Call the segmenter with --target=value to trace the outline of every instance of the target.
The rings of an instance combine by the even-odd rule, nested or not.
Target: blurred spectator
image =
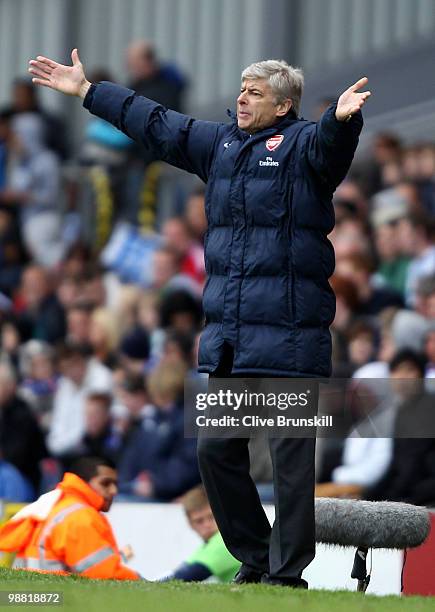
[[[13,464],[32,485],[34,493],[38,492],[40,480],[40,472],[39,463],[47,454],[42,433],[30,409],[24,401],[18,397],[17,390],[16,375],[8,364],[0,363],[0,454],[4,460]]]
[[[199,300],[193,297],[189,292],[182,290],[173,290],[171,291],[165,291],[160,304],[161,326],[165,329],[169,327],[181,333],[191,333],[197,331],[202,319],[202,308]]]
[[[329,238],[334,246],[336,261],[339,262],[343,259],[355,255],[359,255],[364,256],[371,252],[370,242],[365,225],[361,220],[355,217],[350,217],[347,213],[337,224],[329,236]]]
[[[168,247],[163,247],[156,250],[154,254],[153,261],[154,280],[153,284],[156,289],[162,289],[168,284],[170,280],[178,274],[180,270],[177,253]]]
[[[192,191],[188,198],[186,204],[184,217],[193,238],[197,244],[203,244],[204,238],[207,228],[207,223],[205,211],[205,190],[203,184]]]
[[[415,305],[417,284],[421,278],[435,273],[435,230],[434,221],[423,215],[412,214],[408,217],[402,227],[402,232],[407,232],[408,236],[407,242],[409,249],[409,253],[413,258],[409,266],[408,271],[406,285],[406,303],[411,307]]]
[[[21,239],[17,210],[6,203],[0,203],[0,291],[5,293],[10,296],[19,282],[21,267],[25,261],[25,255]],[[2,192],[4,195],[7,184],[9,171],[9,165],[8,154],[10,154],[10,143],[12,138],[11,117],[11,113],[0,113],[0,200]]]
[[[336,218],[336,223],[340,224],[343,220],[355,217],[362,221],[366,220],[368,209],[368,205],[364,194],[358,183],[348,178],[340,184],[334,194],[333,202]]]
[[[372,278],[372,274],[374,270],[373,264],[368,256],[354,254],[346,257],[337,262],[336,271],[339,274],[355,283],[358,292],[359,304],[357,312],[358,315],[377,315],[383,309],[390,306],[403,306],[403,301],[399,293],[391,289],[384,287],[375,287]]]
[[[426,453],[435,454],[435,444],[433,439],[419,439],[417,435],[430,435],[435,425],[434,397],[425,393],[422,381],[425,370],[425,360],[422,355],[409,349],[403,349],[394,356],[389,366],[393,397],[381,394],[379,407],[364,417],[350,433],[345,442],[341,465],[332,471],[332,483],[323,483],[316,486],[316,496],[349,497],[364,497],[370,499],[385,499],[395,501],[409,501],[413,503],[423,503],[435,500],[435,493],[428,488],[435,485],[435,466],[429,467],[425,458]]]
[[[375,359],[378,341],[376,331],[370,323],[362,320],[358,320],[352,325],[350,327],[347,334],[349,350],[348,351],[350,364],[354,368],[358,368]]]
[[[396,313],[392,322],[391,329],[392,339],[396,350],[405,349],[411,349],[417,352],[423,351],[424,338],[427,332],[428,326],[427,320],[421,315],[411,311],[405,310],[401,310]]]
[[[59,280],[56,292],[56,298],[65,312],[78,303],[81,290],[81,284],[78,278],[74,276],[62,276]]]
[[[31,338],[42,340],[52,343],[64,338],[66,329],[65,316],[62,308],[52,290],[50,279],[47,272],[42,268],[36,265],[30,265],[24,270],[21,281],[20,293],[21,303],[17,306],[19,323],[26,339]]]
[[[373,199],[373,207],[371,218],[374,229],[376,246],[379,262],[376,274],[384,281],[387,286],[403,295],[405,291],[407,275],[410,261],[410,257],[403,250],[400,243],[399,228],[399,222],[407,217],[408,211],[408,205],[404,198],[394,189],[379,192]]]
[[[420,172],[418,186],[421,200],[425,210],[432,218],[435,218],[435,147],[433,143],[424,145],[420,151],[419,166]]]
[[[88,335],[90,344],[91,344],[95,358],[101,363],[107,367],[113,369],[117,362],[117,358],[116,353],[120,338],[120,333],[117,321],[113,312],[108,309],[99,307],[94,310],[91,315]]]
[[[189,275],[181,271],[181,262],[177,250],[169,246],[161,246],[155,250],[152,257],[153,279],[152,288],[159,290],[184,290],[190,292],[193,296],[200,297],[202,294],[202,284],[195,280]]]
[[[183,332],[173,329],[168,331],[163,347],[162,362],[172,363],[173,362],[184,362],[189,369],[193,366],[193,353],[194,339],[193,334],[187,332]]]
[[[19,389],[19,394],[28,404],[31,408],[41,428],[44,432],[48,431],[50,425],[53,406],[54,396],[57,386],[58,377],[55,370],[54,355],[54,350],[50,345],[44,342],[36,340],[31,340],[21,346],[20,353],[20,372],[22,379]]]
[[[24,77],[15,79],[12,89],[12,96],[11,105],[5,110],[13,115],[18,115],[22,113],[31,113],[36,115],[42,123],[45,144],[59,155],[63,160],[68,156],[68,150],[65,125],[63,121],[57,116],[41,107],[38,100],[37,89],[29,78]]]
[[[26,260],[24,249],[21,240],[20,232],[16,220],[14,211],[0,208],[0,291],[10,297],[20,281],[21,270]]]
[[[373,361],[357,370],[353,375],[354,378],[385,378],[389,376],[389,369],[388,365],[396,351],[396,341],[400,342],[400,338],[393,336],[393,325],[398,311],[395,307],[383,309],[378,318],[379,322],[379,348],[376,356],[377,360]],[[398,326],[401,327],[400,316]]]
[[[416,292],[415,311],[428,319],[435,319],[435,274],[434,274],[420,278],[416,287]]]
[[[139,326],[136,326],[128,332],[121,340],[119,348],[120,352],[120,363],[130,373],[139,375],[144,373],[150,354],[150,341],[148,332]]]
[[[6,183],[7,161],[7,142],[9,135],[12,113],[7,111],[0,111],[0,190],[3,189]]]
[[[25,246],[37,263],[46,267],[52,267],[59,263],[63,255],[64,249],[61,233],[61,219],[59,210],[60,194],[60,169],[58,157],[45,146],[41,121],[35,114],[23,113],[13,118],[11,128],[6,140],[8,163],[8,171],[5,184],[0,193],[0,203],[18,208],[21,229]]]
[[[82,291],[83,295],[82,298],[83,302],[91,305],[94,307],[104,307],[106,304],[106,289],[104,281],[104,271],[96,265],[88,267],[83,276],[83,286]]]
[[[331,327],[331,331],[333,346],[333,351],[332,355],[334,376],[346,376],[350,374],[352,368],[349,364],[348,349],[348,344],[346,340],[346,334],[354,318],[354,314],[357,309],[359,301],[357,290],[355,284],[350,280],[335,273],[330,280],[330,284],[336,296],[336,311],[334,320]]]
[[[204,284],[205,276],[204,251],[202,245],[194,243],[187,223],[181,218],[174,217],[169,219],[163,224],[162,233],[166,246],[173,250],[178,256],[180,263],[179,269],[181,273],[189,276],[201,286]]]
[[[67,322],[67,330],[66,337],[69,342],[79,344],[84,344],[89,343],[90,337],[90,331],[92,307],[84,304],[78,304],[70,307],[66,314]]]
[[[110,370],[90,357],[91,351],[89,346],[69,343],[61,346],[58,352],[58,362],[61,375],[55,395],[52,421],[47,440],[48,447],[52,455],[61,458],[68,455],[76,446],[82,438],[85,427],[85,405],[86,397],[92,392],[110,393],[112,386],[112,376]]]
[[[367,195],[370,196],[374,193],[399,181],[401,177],[401,165],[402,146],[399,138],[394,134],[386,132],[382,132],[375,135],[369,157],[365,160],[363,164],[357,165],[354,169],[354,173],[365,187]]]
[[[166,363],[157,367],[148,377],[148,389],[153,408],[144,414],[141,426],[130,438],[119,464],[120,492],[135,495],[142,499],[172,500],[200,482],[196,453],[196,440],[184,437],[184,423],[182,398],[186,368],[180,364],[176,367],[174,363]]]
[[[153,412],[153,408],[150,404],[143,375],[124,372],[117,391],[119,403],[126,408],[126,417],[123,424],[123,443],[124,447],[128,446],[136,430],[140,428],[143,418]]]
[[[152,362],[156,361],[160,357],[165,336],[165,332],[161,328],[160,321],[161,313],[158,292],[150,289],[143,292],[138,301],[137,312],[137,320],[139,325],[149,333],[150,337],[150,357]]]
[[[20,344],[22,340],[21,336],[22,336],[20,328],[16,320],[12,317],[5,317],[1,324],[0,335],[0,359],[13,367],[17,374],[19,370],[19,354]]]
[[[142,40],[131,43],[128,48],[126,54],[126,60],[127,68],[130,79],[129,86],[139,94],[155,101],[172,110],[180,111],[182,106],[182,95],[186,85],[185,79],[175,66],[169,65],[163,65],[158,61],[156,52],[152,44],[147,41]]]
[[[70,277],[79,279],[84,277],[93,260],[93,256],[91,250],[86,244],[80,242],[70,246],[64,257],[61,268],[62,275],[65,277]]]
[[[172,110],[181,111],[183,104],[183,95],[187,85],[186,80],[177,67],[172,64],[163,64],[158,60],[155,48],[150,42],[143,40],[131,42],[126,51],[126,65],[129,79],[128,86],[139,94],[155,101]],[[122,200],[123,218],[135,225],[145,225],[150,229],[154,229],[155,217],[157,202],[157,193],[160,164],[154,162],[153,153],[148,149],[135,143],[130,149],[130,157],[126,182]]]
[[[435,420],[434,403],[434,396],[426,393],[421,380],[424,376],[426,364],[424,356],[408,350],[396,355],[390,366],[395,391],[402,401],[395,421],[392,457],[388,469],[380,481],[363,491],[363,497],[372,500],[402,501],[422,505],[431,505],[435,500],[435,438],[417,438],[418,434],[424,437],[433,430]]]
[[[115,428],[111,417],[112,395],[107,393],[90,392],[85,400],[84,417],[84,432],[81,439],[76,446],[72,448],[67,459],[68,464],[78,458],[86,456],[93,456],[102,457],[111,460],[115,465],[118,459],[122,443],[122,433]]]
[[[205,580],[213,576],[220,582],[231,582],[241,565],[228,551],[219,532],[203,486],[199,485],[185,494],[181,500],[189,525],[197,534],[203,542],[199,548],[194,552],[169,576],[164,580],[179,580],[188,582]]]

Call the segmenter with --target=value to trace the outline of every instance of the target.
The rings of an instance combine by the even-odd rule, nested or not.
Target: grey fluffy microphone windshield
[[[316,541],[327,544],[372,548],[402,549],[416,547],[424,542],[430,531],[430,517],[427,509],[409,504],[394,502],[373,502],[361,500],[322,498],[317,498],[315,507],[316,527]]]

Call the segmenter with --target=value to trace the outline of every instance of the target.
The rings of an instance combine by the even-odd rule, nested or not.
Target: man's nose
[[[240,104],[245,104],[246,102],[245,96],[245,92],[243,92],[238,96],[237,103]]]

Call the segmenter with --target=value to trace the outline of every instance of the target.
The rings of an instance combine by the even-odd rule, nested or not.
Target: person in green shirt
[[[240,568],[241,563],[230,554],[226,547],[216,524],[204,487],[200,485],[185,494],[181,500],[188,521],[191,527],[203,540],[203,544],[196,550],[169,576],[164,580],[203,581],[213,576],[220,582],[231,582]]]

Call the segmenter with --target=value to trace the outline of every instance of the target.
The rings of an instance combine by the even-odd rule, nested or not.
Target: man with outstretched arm
[[[334,225],[332,194],[350,167],[362,126],[361,108],[371,93],[358,91],[368,83],[365,77],[346,89],[335,103],[328,107],[317,124],[298,118],[303,85],[303,72],[283,61],[269,60],[252,64],[243,71],[236,115],[229,124],[200,121],[166,108],[123,87],[110,83],[91,84],[86,78],[76,48],[72,53],[72,66],[65,66],[41,56],[29,62],[35,83],[82,98],[85,109],[110,122],[143,145],[151,156],[198,175],[207,184],[206,203],[208,226],[205,242],[206,283],[203,299],[205,322],[199,349],[199,371],[214,377],[329,377],[331,372],[331,339],[329,329],[335,314],[335,298],[328,281],[334,270],[334,250],[327,237]],[[249,473],[248,439],[209,439],[201,436],[197,445],[200,470],[219,530],[230,553],[242,563],[235,582],[261,582],[298,587],[307,587],[300,574],[315,556],[314,517],[314,439],[269,439],[274,471],[276,519],[271,529]]]

